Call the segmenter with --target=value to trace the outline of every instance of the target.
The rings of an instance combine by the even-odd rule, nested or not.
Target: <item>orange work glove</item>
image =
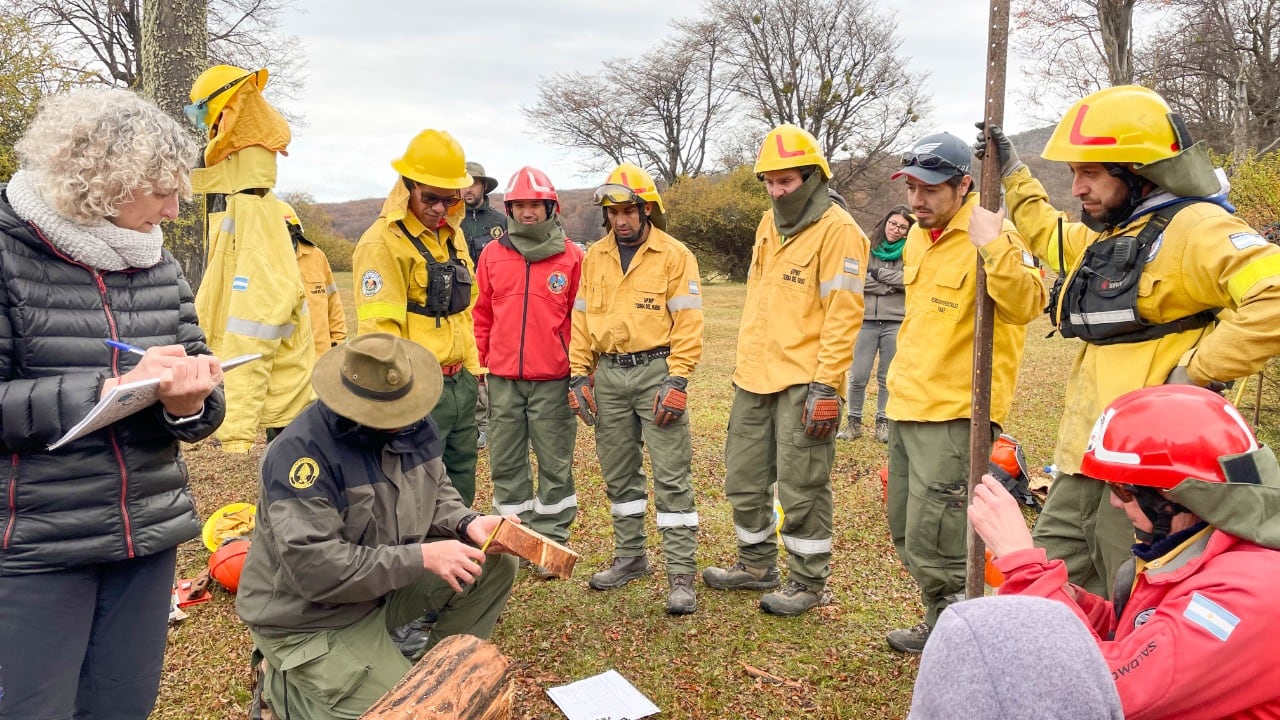
[[[677,421],[685,415],[687,400],[687,378],[675,376],[668,376],[659,387],[655,397],[653,410],[655,423],[660,427],[664,427],[669,424]]]
[[[807,397],[803,414],[803,420],[806,436],[815,439],[826,439],[836,430],[840,421],[840,400],[835,389],[825,384],[814,382],[809,384]]]
[[[568,394],[568,404],[577,416],[588,426],[594,426],[596,422],[596,416],[597,408],[591,388],[591,376],[573,376],[570,380],[570,388]]]

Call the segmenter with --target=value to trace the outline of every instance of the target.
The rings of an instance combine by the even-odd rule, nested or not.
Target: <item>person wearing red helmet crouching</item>
[[[1280,466],[1271,448],[1260,444],[1237,410],[1218,394],[1195,386],[1161,385],[1129,392],[1112,402],[1097,421],[1082,460],[1082,474],[1108,484],[1111,504],[1128,516],[1137,536],[1132,558],[1117,571],[1112,601],[1068,583],[1066,565],[1034,546],[1016,501],[989,475],[976,491],[968,515],[1007,578],[999,593],[1041,596],[1067,603],[1092,630],[1115,681],[1126,716],[1129,720],[1280,717],[1280,665],[1273,661],[1280,638],[1280,526]]]
[[[544,172],[526,165],[511,177],[504,194],[509,231],[482,249],[477,268],[479,292],[474,310],[475,335],[481,364],[487,368],[490,398],[489,447],[495,513],[519,515],[532,529],[565,544],[578,507],[571,467],[576,439],[576,420],[565,400],[569,391],[568,347],[571,339],[573,304],[578,292],[583,252],[567,238],[559,217],[558,194]],[[535,490],[528,450],[530,444],[537,457],[538,479]]]

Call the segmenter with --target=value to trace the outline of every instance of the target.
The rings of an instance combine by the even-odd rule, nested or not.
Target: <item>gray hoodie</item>
[[[980,598],[950,605],[940,617],[923,652],[908,720],[1124,720],[1122,707],[1113,679],[1088,628],[1061,602],[1030,596],[999,596]]]

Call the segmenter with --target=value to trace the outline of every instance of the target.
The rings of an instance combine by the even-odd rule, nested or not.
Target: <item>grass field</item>
[[[569,542],[582,556],[572,581],[541,582],[523,571],[493,639],[515,662],[516,718],[563,718],[544,693],[546,688],[615,668],[660,707],[664,718],[900,718],[905,716],[919,660],[891,652],[883,640],[886,631],[919,622],[922,612],[911,577],[900,567],[888,538],[877,472],[886,460],[884,446],[870,438],[838,444],[833,479],[837,511],[831,605],[792,620],[767,616],[757,610],[758,593],[718,593],[698,583],[698,612],[677,619],[663,614],[666,585],[651,512],[649,522],[650,559],[658,565],[654,577],[605,594],[587,589],[586,578],[611,560],[611,524],[591,431],[580,427],[575,460],[580,512]],[[730,508],[723,495],[723,451],[740,308],[745,292],[743,286],[713,285],[706,288],[705,354],[690,386],[689,403],[694,438],[693,473],[700,517],[699,566],[732,562],[735,553]],[[211,602],[190,608],[190,618],[172,630],[160,703],[153,717],[167,719],[244,718],[248,697],[250,640],[234,614],[233,597],[219,590]],[[1021,439],[1034,473],[1050,461],[1073,342],[1044,338],[1049,326],[1040,319],[1030,327],[1015,407],[1005,430]],[[205,514],[231,501],[256,501],[260,442],[250,457],[228,456],[204,443],[186,449],[196,496]],[[197,540],[179,549],[180,574],[188,578],[200,570],[209,555]],[[487,458],[481,453],[476,507],[489,508]],[[768,684],[747,674],[748,665],[783,679]],[[340,277],[351,317],[349,273]],[[869,391],[867,417],[874,416],[874,385]]]

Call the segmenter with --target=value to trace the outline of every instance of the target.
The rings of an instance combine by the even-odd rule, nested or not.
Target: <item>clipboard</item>
[[[52,451],[152,405],[158,400],[159,377],[116,386],[96,404],[84,418],[59,439],[47,446],[47,450]],[[260,358],[262,354],[247,354],[223,361],[220,366],[224,372]]]

